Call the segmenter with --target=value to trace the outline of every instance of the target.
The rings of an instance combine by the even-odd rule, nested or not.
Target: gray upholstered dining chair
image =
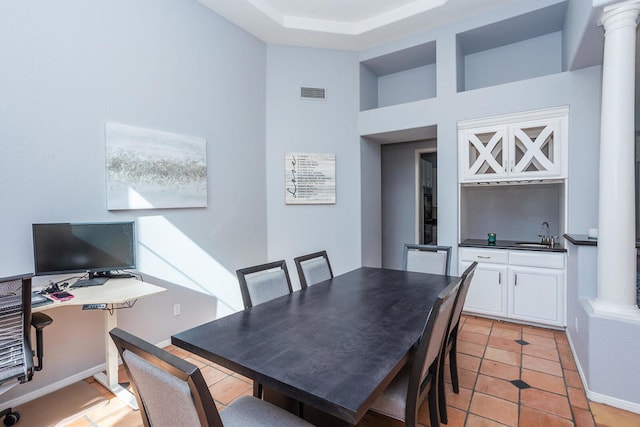
[[[256,305],[293,292],[289,274],[285,260],[278,261],[240,269],[236,271],[241,290],[245,310],[246,309]]]
[[[300,281],[301,288],[303,289],[320,282],[333,278],[333,274],[328,257],[327,252],[325,250],[293,258],[296,266]]]
[[[410,244],[405,244],[403,255],[403,270],[435,274],[442,274],[449,275],[450,270],[451,246]]]
[[[452,313],[447,336],[445,338],[442,355],[440,359],[439,384],[439,394],[440,416],[443,423],[447,424],[448,418],[446,408],[446,396],[444,386],[444,366],[447,355],[449,356],[449,366],[453,390],[457,395],[459,392],[459,384],[457,366],[457,341],[460,319],[465,300],[478,263],[474,261],[463,273],[461,277],[461,283]]]
[[[293,292],[289,274],[285,260],[281,260],[255,266],[239,269],[236,272],[240,286],[244,306],[245,310],[254,306]],[[263,398],[263,385],[257,381],[254,381],[253,388],[253,395],[258,398]]]
[[[430,416],[430,426],[439,427],[440,421],[438,414],[438,385],[441,351],[446,335],[460,285],[460,281],[455,281],[441,292],[433,305],[425,325],[412,361],[403,368],[382,393],[373,403],[370,410],[404,422],[406,427],[413,427],[417,426],[418,410],[425,397],[428,401]]]
[[[251,396],[243,396],[233,402],[222,411],[218,411],[202,374],[198,367],[123,330],[115,327],[109,333],[117,347],[137,400],[144,426],[149,427],[197,426],[218,427],[225,425],[242,427],[272,425],[297,427],[312,425],[294,415],[271,404]]]

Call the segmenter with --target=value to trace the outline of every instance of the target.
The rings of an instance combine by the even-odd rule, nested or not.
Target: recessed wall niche
[[[457,90],[460,92],[538,77],[562,72],[562,30],[567,8],[566,1],[502,21],[457,34]]]
[[[363,111],[436,97],[436,42],[433,41],[366,60],[360,62],[360,111]]]

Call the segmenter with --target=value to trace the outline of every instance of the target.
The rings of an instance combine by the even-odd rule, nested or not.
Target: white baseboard
[[[156,346],[160,348],[164,348],[170,345],[171,345],[171,339],[167,339],[157,344]]]
[[[640,404],[627,401],[591,391],[588,387],[588,383],[585,376],[573,344],[569,331],[567,330],[567,336],[571,351],[581,379],[587,398],[592,401],[605,404],[614,407],[639,414],[640,414]]]
[[[106,369],[106,364],[102,364],[78,373],[51,384],[44,386],[33,391],[17,397],[9,401],[2,404],[2,409],[9,407],[15,407],[26,403],[43,396],[80,381],[82,381]],[[33,375],[37,377],[37,372]]]
[[[614,407],[639,414],[640,414],[640,404],[619,399],[609,396],[598,393],[586,390],[587,398],[592,401],[605,404]]]
[[[47,385],[3,403],[1,410],[10,407],[15,407],[24,404],[77,382],[82,381],[106,370],[106,363],[105,363],[78,373],[59,381]],[[171,345],[171,340],[167,339],[157,344],[158,347],[163,348]],[[38,376],[37,371],[33,376]],[[121,364],[120,359],[118,364]]]

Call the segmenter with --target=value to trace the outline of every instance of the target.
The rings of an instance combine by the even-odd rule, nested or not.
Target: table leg
[[[105,319],[104,322],[105,328],[106,370],[106,374],[101,372],[95,375],[94,378],[135,410],[137,410],[138,406],[134,395],[118,383],[118,352],[114,343],[109,334],[109,331],[117,326],[117,310],[104,310]]]

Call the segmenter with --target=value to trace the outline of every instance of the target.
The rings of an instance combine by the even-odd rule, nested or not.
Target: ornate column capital
[[[605,37],[607,32],[614,31],[628,26],[635,28],[637,25],[638,17],[640,14],[640,0],[628,0],[605,7],[599,22],[605,29]]]

